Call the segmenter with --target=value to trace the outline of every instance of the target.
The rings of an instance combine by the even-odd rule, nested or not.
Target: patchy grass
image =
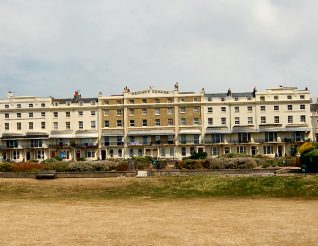
[[[150,199],[197,198],[222,197],[240,197],[244,198],[255,197],[282,198],[293,198],[318,199],[318,176],[308,176],[282,176],[260,177],[242,177],[208,176],[176,177],[155,177],[142,179],[130,178],[85,179],[67,179],[45,180],[21,179],[0,179],[0,200],[17,199],[37,199],[66,200],[134,199]]]

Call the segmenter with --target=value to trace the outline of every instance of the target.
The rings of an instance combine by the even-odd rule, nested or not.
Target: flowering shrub
[[[0,172],[8,172],[12,171],[12,163],[11,163],[5,162],[7,163],[1,163],[0,166]]]
[[[300,154],[302,156],[307,153],[317,148],[317,145],[315,143],[311,142],[305,142],[305,143],[301,145],[298,149],[298,151]]]
[[[39,163],[16,163],[12,164],[12,169],[10,169],[14,172],[34,172],[45,169],[44,168],[44,165]]]

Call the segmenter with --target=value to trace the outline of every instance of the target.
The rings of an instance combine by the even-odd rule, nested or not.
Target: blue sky
[[[60,97],[72,96],[74,90],[79,89],[83,96],[96,96],[100,90],[105,95],[121,93],[126,84],[132,90],[139,90],[153,86],[159,89],[171,89],[177,80],[182,91],[200,91],[203,86],[208,93],[224,92],[229,88],[236,92],[249,91],[255,86],[260,90],[281,85],[303,88],[308,87],[314,97],[318,96],[318,51],[316,47],[318,42],[317,15],[318,1],[310,0],[299,1],[293,0],[240,0],[195,0],[128,1],[96,0],[0,0],[0,96],[4,97],[7,91],[14,91],[16,95],[38,95]]]

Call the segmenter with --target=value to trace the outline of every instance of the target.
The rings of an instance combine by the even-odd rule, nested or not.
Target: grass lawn
[[[258,176],[252,177],[202,176],[182,177],[161,177],[143,178],[139,179],[135,178],[125,178],[85,179],[63,179],[47,180],[19,179],[0,179],[0,200],[15,199],[75,200],[128,199],[150,199],[199,198],[222,197],[242,197],[293,198],[318,199],[318,176],[304,175],[302,176],[278,176],[262,177]]]

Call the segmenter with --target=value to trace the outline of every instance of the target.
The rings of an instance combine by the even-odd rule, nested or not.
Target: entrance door
[[[278,146],[278,157],[282,157],[282,146]]]
[[[251,152],[252,156],[254,156],[256,155],[256,147],[254,146],[252,146],[251,150],[252,154]]]
[[[81,156],[81,152],[78,150],[76,153],[76,159],[78,160]]]
[[[26,160],[30,160],[31,158],[31,154],[32,153],[28,152],[26,154]]]
[[[106,150],[102,150],[101,153],[101,158],[102,160],[106,160]]]

